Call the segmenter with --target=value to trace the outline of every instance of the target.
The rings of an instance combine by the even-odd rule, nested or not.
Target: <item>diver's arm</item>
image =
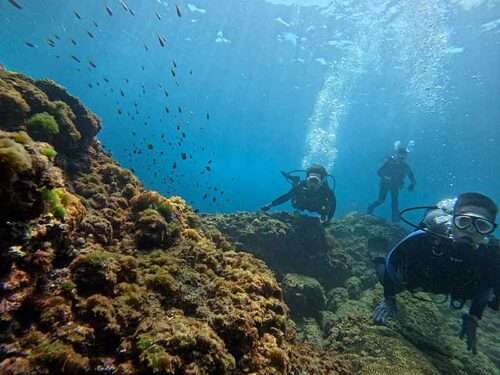
[[[287,193],[279,197],[271,202],[270,206],[272,207],[283,204],[292,198],[294,194],[294,188]]]
[[[377,175],[382,178],[387,177],[388,177],[387,170],[389,168],[388,165],[388,161],[386,161],[377,171]]]
[[[407,175],[412,185],[415,185],[416,183],[415,175],[414,174],[410,166],[408,164],[407,167]]]

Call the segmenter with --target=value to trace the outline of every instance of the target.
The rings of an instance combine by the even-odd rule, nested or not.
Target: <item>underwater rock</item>
[[[264,263],[248,253],[240,252],[215,228],[206,228],[196,213],[179,197],[165,198],[156,192],[145,191],[141,182],[129,171],[120,167],[103,149],[95,137],[101,121],[64,89],[51,81],[37,80],[1,69],[0,74],[0,266],[0,342],[0,373],[42,374],[117,373],[122,374],[155,373],[174,374],[351,374],[350,366],[339,353],[321,351],[298,341],[282,291],[274,275]],[[53,116],[59,130],[50,137],[32,139],[26,132],[28,119],[43,113]]]
[[[315,316],[320,311],[324,309],[326,304],[326,299],[323,288],[317,280],[313,278],[296,274],[286,274],[281,283],[285,300],[290,307],[293,315],[297,317],[306,316]]]

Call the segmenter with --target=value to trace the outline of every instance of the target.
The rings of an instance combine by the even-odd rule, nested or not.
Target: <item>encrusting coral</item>
[[[13,374],[88,373],[145,374],[351,374],[349,365],[338,352],[326,352],[298,342],[281,289],[269,268],[250,254],[237,251],[218,230],[202,228],[200,219],[180,197],[166,198],[155,192],[147,191],[131,172],[122,168],[104,151],[95,137],[101,126],[99,119],[62,87],[48,80],[33,80],[25,76],[0,69],[0,271],[2,286],[0,293],[0,372]],[[27,135],[29,119],[46,112],[56,121],[60,131],[40,142]]]
[[[462,374],[473,374],[482,375],[498,373],[498,336],[499,318],[488,310],[480,324],[484,329],[479,334],[480,353],[476,357],[466,352],[464,343],[457,338],[461,311],[450,312],[448,305],[434,302],[428,294],[415,297],[408,293],[403,293],[398,298],[400,310],[399,322],[388,327],[373,325],[372,312],[382,299],[382,289],[378,283],[367,251],[369,239],[382,237],[390,241],[387,250],[406,235],[406,231],[377,217],[356,213],[349,214],[326,227],[322,227],[317,219],[286,213],[265,214],[261,213],[237,213],[226,215],[203,215],[204,227],[220,229],[240,249],[245,249],[265,259],[267,264],[276,272],[283,288],[285,301],[291,308],[299,339],[329,351],[342,353],[350,362],[355,374]],[[318,259],[323,259],[324,265],[317,267]]]

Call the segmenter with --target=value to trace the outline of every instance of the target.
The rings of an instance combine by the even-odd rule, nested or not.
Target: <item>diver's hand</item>
[[[478,318],[470,314],[464,314],[462,317],[462,325],[461,329],[459,333],[459,339],[466,340],[467,350],[472,352],[475,356],[477,353],[477,336]]]
[[[390,319],[397,319],[398,315],[397,303],[396,302],[396,297],[385,297],[383,302],[376,308],[373,315],[373,319],[375,323],[380,324],[387,324]]]
[[[260,211],[265,212],[269,211],[272,206],[271,204],[268,204],[260,208]]]
[[[415,187],[415,183],[413,181],[408,187],[408,191],[411,192],[413,191]]]

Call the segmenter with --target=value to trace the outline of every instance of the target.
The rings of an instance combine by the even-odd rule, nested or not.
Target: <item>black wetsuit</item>
[[[292,206],[296,209],[301,210],[306,210],[320,214],[322,216],[326,216],[328,220],[331,220],[336,210],[336,197],[326,181],[316,190],[313,190],[307,187],[306,181],[300,181],[287,193],[274,200],[271,204],[271,206],[276,206],[284,203],[291,199]]]
[[[500,297],[500,248],[498,239],[491,238],[488,244],[484,244],[474,248],[469,244],[434,236],[422,231],[416,231],[408,236],[391,250],[384,265],[380,264],[377,273],[383,285],[385,297],[392,297],[404,290],[429,292],[439,294],[449,294],[453,300],[472,300],[469,313],[481,319],[484,310],[492,296]]]
[[[375,208],[384,203],[388,193],[391,192],[391,199],[392,221],[395,222],[399,221],[399,190],[403,187],[405,178],[407,175],[412,185],[416,184],[415,177],[410,167],[405,160],[400,160],[393,156],[387,158],[386,162],[382,166],[376,173],[381,177],[379,193],[378,199],[370,204],[368,208],[368,213],[372,214]]]

